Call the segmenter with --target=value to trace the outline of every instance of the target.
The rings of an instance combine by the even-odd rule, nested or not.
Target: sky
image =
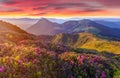
[[[36,17],[34,18],[41,17],[120,17],[120,0],[0,0],[0,17]]]

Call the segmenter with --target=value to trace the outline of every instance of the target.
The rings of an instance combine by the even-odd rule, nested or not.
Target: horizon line
[[[35,19],[39,18],[37,19],[42,18],[54,18],[61,19],[65,19],[78,18],[120,18],[120,17],[116,16],[81,16],[75,17],[77,16],[73,17],[45,17],[47,16],[34,17],[25,16],[21,17],[13,17],[9,16],[11,17],[5,16],[0,16],[1,20],[3,17],[3,19],[8,18],[12,18],[16,19],[21,18],[30,18]]]

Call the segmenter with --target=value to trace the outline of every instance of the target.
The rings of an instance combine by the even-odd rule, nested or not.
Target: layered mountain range
[[[113,53],[118,54],[120,53],[119,48],[120,50],[120,43],[119,41],[115,41],[116,39],[119,40],[120,38],[120,29],[111,28],[95,22],[87,19],[82,20],[78,21],[68,21],[61,24],[59,24],[55,23],[43,18],[44,19],[40,19],[37,23],[30,27],[27,31],[36,35],[40,35],[39,36],[35,36],[26,32],[15,25],[8,23],[9,22],[0,21],[0,43],[3,42],[19,42],[23,40],[32,40],[30,39],[37,41],[37,40],[44,41],[44,42],[48,41],[52,44],[61,44],[67,46],[69,46],[73,48],[82,48],[95,50],[100,51],[105,51]],[[38,39],[33,39],[36,38],[39,37]]]
[[[111,39],[119,39],[120,37],[120,29],[116,28],[112,28],[99,23],[94,21],[88,20],[90,19],[85,19],[76,21],[76,20],[67,21],[61,24],[60,24],[53,22],[50,21],[44,18],[41,19],[35,24],[31,26],[27,29],[27,32],[31,33],[35,35],[55,35],[61,33],[75,34],[83,32],[86,32],[94,34],[100,36]]]

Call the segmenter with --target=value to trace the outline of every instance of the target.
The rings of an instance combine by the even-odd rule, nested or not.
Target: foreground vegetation
[[[62,45],[57,45],[49,43],[43,43],[39,41],[29,40],[23,40],[16,44],[12,42],[1,43],[3,44],[0,45],[0,78],[119,78],[120,76],[120,56],[118,55],[111,54],[106,52],[99,53],[95,51],[93,51],[82,49],[71,49]]]

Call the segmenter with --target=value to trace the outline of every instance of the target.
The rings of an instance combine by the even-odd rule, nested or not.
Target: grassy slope
[[[33,39],[33,36],[30,34],[29,34],[25,31],[21,29],[15,25],[11,24],[7,22],[3,21],[0,20],[0,43],[3,42],[1,43],[8,42],[18,42],[22,40],[31,39]]]
[[[120,54],[120,42],[116,41],[111,41],[103,39],[101,39],[89,33],[80,33],[82,34],[74,35],[69,35],[65,34],[67,35],[60,34],[55,37],[53,41],[53,43],[61,43],[65,44],[69,46],[72,46],[74,48],[81,48],[92,49],[100,51],[106,51],[111,52],[116,54]]]

